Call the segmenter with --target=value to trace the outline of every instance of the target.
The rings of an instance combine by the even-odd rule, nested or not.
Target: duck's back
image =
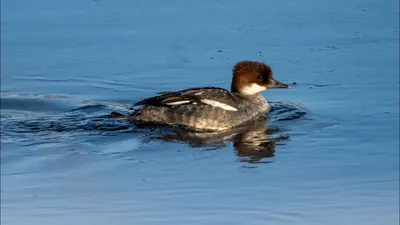
[[[244,99],[239,95],[220,88],[206,87],[208,88],[201,88],[187,89],[176,92],[166,92],[154,97],[146,99],[135,104],[136,105],[145,105],[132,115],[131,119],[137,122],[144,122],[157,123],[171,125],[179,125],[186,126],[195,130],[225,130],[242,124],[259,116],[267,111],[269,106],[266,100],[261,95],[255,96],[252,100]]]

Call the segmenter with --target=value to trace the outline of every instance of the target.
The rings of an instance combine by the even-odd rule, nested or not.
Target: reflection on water
[[[227,146],[228,144],[233,143],[234,148],[238,157],[239,157],[241,162],[256,163],[264,162],[261,159],[273,157],[275,153],[275,146],[277,143],[289,139],[288,135],[281,134],[278,128],[268,127],[266,117],[261,117],[250,124],[225,131],[213,132],[195,132],[177,128],[173,129],[168,129],[168,132],[163,131],[153,132],[153,136],[152,139],[161,140],[168,142],[178,142],[185,143],[191,147],[196,148],[203,148],[207,150],[217,150]]]

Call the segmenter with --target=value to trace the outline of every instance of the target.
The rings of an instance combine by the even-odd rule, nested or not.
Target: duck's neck
[[[251,95],[246,95],[238,91],[230,91],[233,93],[242,98],[242,99],[253,100],[260,98],[266,99],[263,96],[258,93]]]

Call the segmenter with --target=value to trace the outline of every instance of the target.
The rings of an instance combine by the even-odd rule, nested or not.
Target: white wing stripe
[[[200,99],[202,100],[200,101],[204,103],[215,107],[219,107],[225,110],[232,111],[238,111],[238,109],[227,104],[212,100],[208,99]]]
[[[179,101],[167,103],[164,104],[171,105],[178,105],[187,103],[191,102],[188,100],[182,100],[184,101]]]

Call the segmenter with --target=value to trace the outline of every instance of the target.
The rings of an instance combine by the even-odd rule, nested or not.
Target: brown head
[[[240,93],[244,95],[254,95],[262,91],[274,88],[289,88],[289,85],[276,81],[273,77],[273,73],[271,68],[267,65],[265,63],[252,61],[243,61],[236,63],[233,69],[233,75],[231,87],[232,92]]]

